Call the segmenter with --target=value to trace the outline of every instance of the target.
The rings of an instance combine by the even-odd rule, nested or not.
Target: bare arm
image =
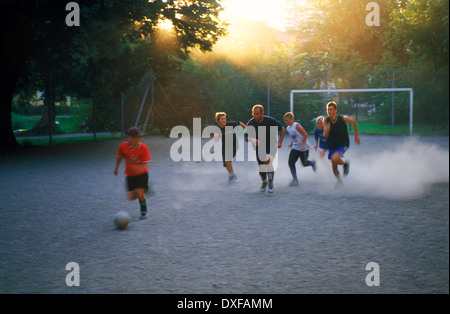
[[[328,124],[327,119],[324,119],[323,122],[323,134],[324,138],[328,139],[329,135],[329,122]]]
[[[345,123],[349,123],[353,125],[355,134],[355,141],[359,146],[360,142],[360,141],[358,129],[358,125],[356,120],[348,116],[343,116],[343,119]]]
[[[278,144],[278,148],[281,148],[282,147],[282,143],[284,139],[285,132],[285,128],[283,126],[282,129],[281,128]]]
[[[296,125],[296,130],[302,134],[302,139],[303,137],[301,145],[304,145],[307,140],[308,135],[306,131],[305,132],[304,128],[299,124]]]
[[[114,172],[114,175],[117,176],[118,174],[118,170],[120,165],[122,161],[122,158],[117,158],[116,164]]]
[[[244,136],[245,142],[249,142],[250,141],[253,145],[258,146],[259,142],[255,137],[249,136],[248,132],[249,128],[248,130],[249,125],[247,125],[249,124],[245,125],[246,130],[247,128],[247,132],[246,135],[248,136]],[[254,133],[255,132],[251,133],[254,134]]]

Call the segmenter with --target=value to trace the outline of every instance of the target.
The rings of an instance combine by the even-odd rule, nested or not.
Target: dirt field
[[[80,144],[35,149],[0,156],[0,293],[202,293],[223,294],[264,293],[287,294],[316,293],[449,293],[449,138],[445,137],[362,136],[360,147],[352,143],[346,157],[351,160],[351,171],[342,188],[335,189],[329,161],[320,161],[316,152],[312,151],[309,156],[319,162],[316,173],[297,164],[300,187],[289,187],[290,174],[287,164],[289,138],[279,152],[279,162],[275,177],[275,194],[259,193],[260,181],[256,161],[234,161],[238,179],[232,186],[227,185],[227,173],[221,162],[174,162],[170,155],[170,146],[178,140],[161,137],[146,137],[142,140],[149,145],[152,153],[150,180],[154,194],[148,198],[149,219],[139,221],[139,206],[137,202],[128,202],[125,197],[124,175],[113,176],[116,152],[120,141]],[[113,226],[113,214],[124,208],[133,218],[127,229],[120,231]],[[70,261],[79,264],[80,286],[66,286],[66,277],[71,272],[65,268]],[[380,272],[380,286],[368,286],[365,281],[370,272],[365,266],[371,262],[378,263]],[[242,143],[243,156],[253,156],[253,152]]]

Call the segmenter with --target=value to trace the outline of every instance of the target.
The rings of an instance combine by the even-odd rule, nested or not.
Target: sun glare
[[[165,19],[164,20],[160,20],[158,26],[161,30],[169,31],[173,29],[173,24],[171,20]]]
[[[286,0],[224,0],[220,2],[224,8],[222,15],[224,19],[231,20],[234,18],[246,18],[253,21],[263,21],[270,27],[280,30],[284,30],[285,24],[285,19],[287,15],[286,4]]]

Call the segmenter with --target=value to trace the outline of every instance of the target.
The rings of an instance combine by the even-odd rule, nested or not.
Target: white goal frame
[[[401,92],[399,91],[406,92],[410,92],[410,120],[410,137],[413,133],[413,89],[411,88],[375,88],[371,89],[330,89],[308,90],[291,90],[290,95],[290,110],[293,114],[294,98],[294,93],[330,93],[349,92],[353,93],[358,92]]]

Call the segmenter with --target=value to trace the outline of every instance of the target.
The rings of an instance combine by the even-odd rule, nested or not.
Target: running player
[[[328,150],[328,146],[327,139],[324,138],[323,133],[323,129],[324,117],[319,115],[316,119],[316,126],[317,126],[314,131],[315,141],[315,145],[314,147],[315,151],[319,151],[320,158],[323,159],[327,150]]]
[[[257,160],[259,167],[259,173],[262,180],[260,191],[264,192],[268,184],[268,192],[273,194],[274,190],[273,182],[274,180],[274,171],[273,162],[277,152],[278,148],[281,148],[285,133],[285,128],[275,119],[269,116],[264,116],[264,107],[258,104],[252,107],[252,117],[247,124],[247,131],[244,136],[246,142],[251,141],[255,148]],[[271,131],[271,129],[277,131],[277,133]]]
[[[295,165],[298,159],[300,158],[302,165],[305,167],[311,166],[314,172],[316,169],[316,165],[315,161],[308,160],[310,145],[307,139],[308,135],[300,123],[294,122],[294,114],[291,112],[287,112],[284,116],[284,120],[287,126],[286,130],[292,138],[290,145],[291,149],[289,156],[288,163],[293,179],[289,185],[292,186],[299,186]]]
[[[328,117],[324,120],[323,131],[324,136],[327,140],[329,150],[328,159],[331,160],[333,172],[337,180],[337,187],[341,186],[342,182],[338,168],[338,165],[342,165],[344,170],[344,176],[348,175],[349,171],[349,161],[344,161],[342,158],[344,154],[347,150],[350,144],[349,136],[347,126],[347,122],[353,125],[355,132],[355,141],[359,146],[360,140],[358,130],[358,125],[356,120],[346,115],[337,115],[337,106],[336,102],[332,101],[327,104],[327,109]]]
[[[151,155],[149,147],[140,141],[143,135],[144,135],[138,127],[132,127],[127,131],[128,141],[121,144],[118,150],[116,166],[114,171],[114,175],[117,176],[119,167],[123,159],[125,159],[126,166],[125,171],[127,186],[127,196],[130,201],[138,199],[140,204],[141,219],[145,219],[147,216],[147,207],[145,195],[145,190],[148,189],[148,166],[151,159]]]
[[[225,112],[216,112],[215,117],[217,123],[221,131],[222,145],[222,158],[224,167],[228,170],[229,175],[228,184],[233,184],[237,177],[234,172],[232,161],[236,154],[239,148],[239,144],[237,140],[236,134],[233,127],[240,126],[245,129],[246,125],[239,121],[227,121],[227,116]],[[215,134],[214,138],[216,142],[219,140],[219,134]]]

